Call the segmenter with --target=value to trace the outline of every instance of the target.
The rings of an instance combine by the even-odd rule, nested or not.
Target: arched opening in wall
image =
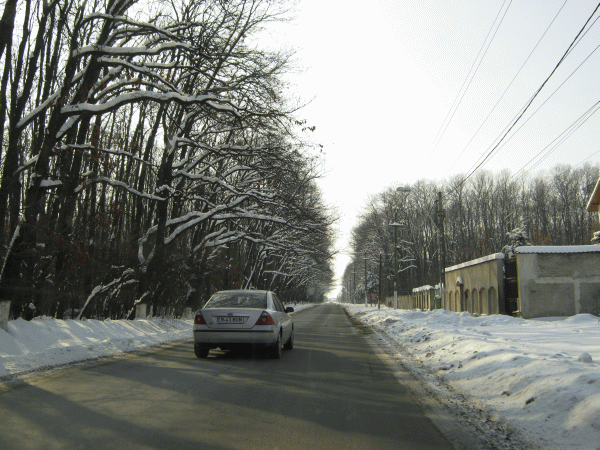
[[[472,308],[471,313],[475,314],[479,314],[481,313],[481,309],[479,303],[478,292],[475,288],[472,291]]]
[[[499,314],[499,302],[497,290],[493,287],[492,286],[489,290],[488,295],[488,299],[490,311],[490,314]]]
[[[470,308],[469,297],[469,291],[467,290],[468,291],[464,291],[464,298],[463,303],[461,307],[461,311],[466,311],[471,312]]]
[[[481,308],[481,314],[485,314],[489,316],[490,312],[488,297],[487,292],[485,288],[482,288],[479,293],[479,296]]]

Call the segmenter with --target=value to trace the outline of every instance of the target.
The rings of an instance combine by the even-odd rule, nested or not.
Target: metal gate
[[[501,312],[508,315],[513,315],[518,309],[518,282],[517,271],[516,258],[504,259],[504,311]]]

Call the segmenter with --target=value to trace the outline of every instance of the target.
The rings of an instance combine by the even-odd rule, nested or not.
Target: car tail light
[[[271,316],[267,311],[263,311],[263,312],[256,323],[256,325],[275,325],[275,324],[272,317]]]
[[[206,322],[201,313],[201,312],[198,311],[195,316],[194,323],[195,324],[206,324]]]

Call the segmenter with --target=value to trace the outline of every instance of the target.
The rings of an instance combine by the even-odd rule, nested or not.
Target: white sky
[[[295,48],[297,61],[305,68],[302,74],[292,76],[293,92],[307,100],[315,99],[297,115],[316,127],[314,141],[324,146],[326,176],[319,182],[326,202],[337,208],[341,216],[337,246],[341,253],[336,262],[336,273],[339,278],[350,258],[342,252],[348,247],[349,234],[368,198],[390,187],[413,183],[420,179],[442,181],[456,174],[467,174],[492,147],[494,142],[549,75],[598,4],[591,0],[453,0],[380,0],[373,2],[350,0],[299,0],[295,21],[273,29],[271,36],[277,43]],[[600,26],[594,25],[553,76],[515,129],[525,125],[481,167],[495,171],[507,168],[514,174],[530,168],[528,162],[540,152],[600,99],[600,51],[591,54],[600,42]],[[600,158],[598,139],[600,132],[600,114],[593,116],[533,171],[565,163],[575,166],[586,160],[595,164]],[[475,65],[478,69],[440,140],[436,139],[471,69]],[[477,132],[557,14],[561,11],[521,72],[481,129]],[[535,112],[590,54],[589,59],[540,110]],[[482,60],[479,49],[491,40],[491,44]]]

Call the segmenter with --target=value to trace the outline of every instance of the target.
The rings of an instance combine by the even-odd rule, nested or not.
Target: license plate
[[[220,318],[219,316],[217,322],[220,323],[239,324],[243,324],[244,322],[244,317],[239,317],[221,316]]]

